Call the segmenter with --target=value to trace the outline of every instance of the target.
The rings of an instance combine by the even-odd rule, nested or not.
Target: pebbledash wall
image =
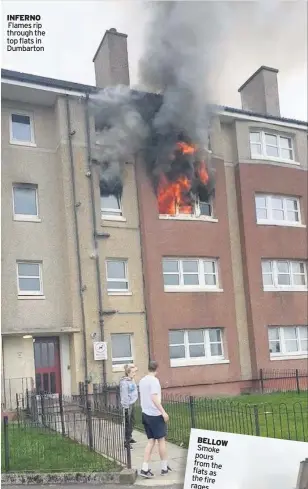
[[[103,317],[104,338],[108,344],[108,359],[105,364],[107,382],[117,382],[122,374],[124,361],[119,363],[112,349],[112,334],[130,337],[131,359],[139,366],[138,379],[145,373],[149,357],[159,361],[162,386],[168,392],[199,394],[235,394],[250,386],[260,368],[306,368],[308,358],[303,337],[301,354],[271,354],[269,350],[268,327],[307,326],[307,269],[302,290],[275,288],[270,291],[263,290],[261,260],[297,260],[307,263],[307,123],[280,118],[276,70],[262,66],[241,89],[244,110],[221,108],[213,121],[211,136],[212,157],[216,168],[216,188],[212,217],[192,218],[159,216],[156,196],[140,155],[128,155],[123,174],[123,190],[120,219],[101,213],[98,167],[89,163],[85,116],[86,92],[95,92],[97,88],[6,71],[2,75],[2,279],[3,288],[2,315],[3,378],[35,377],[33,342],[23,336],[58,337],[60,344],[61,390],[66,394],[78,391],[78,382],[85,380],[85,350],[90,384],[104,381],[102,363],[93,359],[93,341],[101,339],[100,317]],[[164,290],[163,258],[193,258],[217,260],[218,287],[211,290]],[[126,36],[109,29],[94,58],[97,86],[103,88],[109,84],[129,83]],[[223,354],[217,359],[202,355],[197,359],[183,358],[170,362],[169,331],[221,329]],[[300,222],[275,222],[257,223],[255,197],[257,193],[295,198],[300,208]],[[23,298],[17,295],[16,260],[43,261],[44,296]],[[34,222],[15,220],[12,208],[12,187],[14,183],[37,184],[39,219]],[[285,137],[292,141],[293,159],[288,161],[263,154],[258,158],[251,154],[250,132]],[[10,140],[10,113],[22,110],[33,115],[35,145],[13,145]],[[128,288],[124,293],[108,291],[106,260],[126,261]],[[69,154],[67,98],[71,115],[72,146],[76,189],[76,202],[72,194],[72,177]],[[80,261],[85,318],[83,323],[79,279],[74,204],[77,210]],[[96,229],[93,229],[90,174],[93,182]],[[90,134],[93,150],[97,149],[94,121],[91,117]],[[101,284],[102,304],[99,304],[98,285]],[[97,257],[100,266],[99,284],[97,279]],[[268,93],[276,99],[270,103]],[[98,239],[95,251],[94,234]]]

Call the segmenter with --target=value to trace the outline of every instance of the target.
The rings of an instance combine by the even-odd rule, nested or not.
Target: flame
[[[160,214],[174,215],[178,212],[182,214],[192,214],[193,210],[193,206],[188,202],[186,197],[191,189],[192,183],[188,177],[184,175],[179,176],[176,181],[170,181],[165,174],[162,174],[159,180],[157,191],[157,196],[159,211]],[[183,154],[192,155],[197,151],[197,147],[194,145],[190,145],[182,141],[177,143],[175,149]],[[205,162],[201,161],[196,171],[197,175],[203,184],[207,183],[209,178],[208,175]],[[171,161],[176,159],[175,153],[170,156]]]
[[[196,148],[194,145],[190,145],[184,142],[178,142],[177,145],[176,144],[178,150],[182,150],[180,151],[184,154],[194,154],[196,150]]]
[[[158,186],[157,195],[158,205],[160,214],[164,214],[175,215],[177,212],[179,206],[181,213],[192,213],[192,206],[185,203],[183,198],[183,194],[189,191],[191,187],[191,183],[189,179],[185,176],[180,176],[176,182],[170,182],[166,176],[162,175]]]
[[[208,183],[209,177],[206,167],[205,161],[201,161],[199,165],[199,167],[197,171],[199,177],[202,183],[205,185]]]

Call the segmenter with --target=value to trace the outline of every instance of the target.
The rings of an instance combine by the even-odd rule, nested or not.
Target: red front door
[[[36,384],[36,388],[37,392],[43,392],[55,394],[57,393],[61,393],[61,376],[60,365],[59,342],[58,337],[41,337],[39,338],[35,338],[34,347],[35,368]]]

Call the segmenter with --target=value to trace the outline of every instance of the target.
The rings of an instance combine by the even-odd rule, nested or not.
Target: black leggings
[[[133,404],[129,409],[125,409],[125,441],[128,442],[132,439],[132,433],[134,428],[135,422],[135,408]]]

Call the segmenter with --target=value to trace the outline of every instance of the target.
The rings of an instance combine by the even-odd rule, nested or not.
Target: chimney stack
[[[96,85],[99,88],[105,88],[109,86],[115,86],[119,84],[129,86],[130,82],[129,75],[128,57],[127,46],[127,35],[122,33],[117,32],[116,28],[111,28],[105,32],[104,36],[94,56],[93,60],[95,69]]]
[[[241,93],[242,109],[252,111],[257,113],[280,117],[279,95],[277,78],[278,70],[270,67],[262,66],[237,90]]]

